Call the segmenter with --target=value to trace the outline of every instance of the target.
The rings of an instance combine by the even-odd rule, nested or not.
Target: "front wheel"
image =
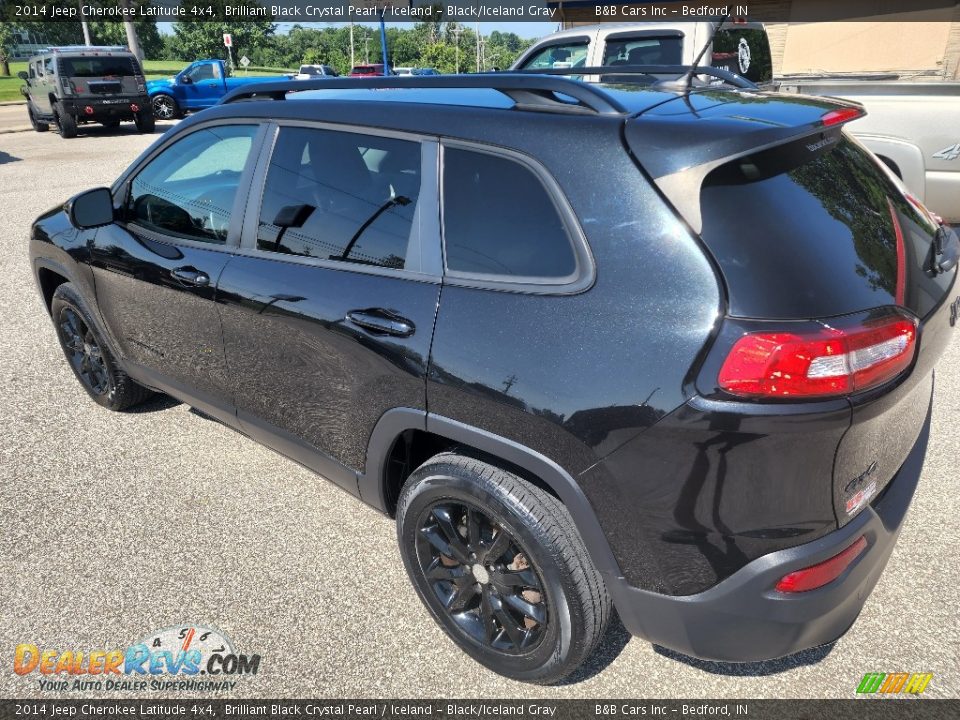
[[[140,403],[152,395],[151,391],[137,384],[118,366],[114,355],[96,326],[84,302],[72,284],[65,283],[56,288],[51,305],[51,313],[60,343],[67,360],[80,383],[95,402],[111,410],[120,411]]]
[[[566,508],[556,498],[518,476],[482,461],[455,453],[441,453],[417,469],[404,486],[397,508],[398,539],[405,566],[418,594],[434,618],[461,649],[487,667],[511,679],[541,684],[554,683],[568,676],[592,654],[603,635],[612,607],[601,577],[595,569]]]
[[[38,120],[35,112],[31,104],[28,103],[28,115],[32,128],[37,132],[47,132],[49,129],[49,124]]]
[[[175,119],[180,116],[180,110],[175,100],[171,97],[167,95],[156,95],[151,102],[154,118],[162,120],[168,120]]]

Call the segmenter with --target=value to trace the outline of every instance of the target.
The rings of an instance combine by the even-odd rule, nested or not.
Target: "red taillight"
[[[786,575],[776,584],[775,589],[780,592],[789,593],[796,593],[810,591],[824,586],[836,579],[866,550],[868,544],[864,536],[860,536],[853,544],[838,554],[818,564],[792,572]]]
[[[917,329],[915,321],[903,315],[895,315],[850,328],[840,328],[825,326],[820,330],[802,333],[782,332],[747,333],[736,341],[718,375],[719,387],[732,394],[745,397],[792,397],[803,398],[837,396],[864,390],[894,378],[911,365],[916,349]]]
[[[857,119],[865,115],[865,112],[859,108],[847,107],[829,111],[821,117],[821,121],[824,126],[831,126],[836,125]]]

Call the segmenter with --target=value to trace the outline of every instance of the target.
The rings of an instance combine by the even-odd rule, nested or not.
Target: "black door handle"
[[[202,287],[210,285],[210,278],[207,274],[192,267],[180,267],[170,271],[171,276],[182,283]]]
[[[401,337],[408,337],[415,332],[415,327],[412,322],[391,311],[378,308],[362,310],[354,310],[347,313],[346,320],[375,334],[383,334]]]

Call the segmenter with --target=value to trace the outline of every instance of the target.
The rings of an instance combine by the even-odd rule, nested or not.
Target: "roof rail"
[[[626,108],[608,93],[598,86],[566,78],[530,73],[498,72],[463,75],[396,77],[332,78],[312,80],[292,80],[249,84],[236,89],[225,95],[220,104],[246,100],[264,99],[283,100],[291,92],[320,90],[367,89],[489,89],[498,91],[514,100],[517,109],[553,112],[595,113],[602,115],[626,114]],[[558,96],[565,96],[578,102],[573,103]]]
[[[54,52],[130,52],[126,46],[105,46],[83,45],[72,45],[68,46],[51,46],[45,51]]]
[[[672,75],[683,76],[691,70],[692,66],[688,65],[632,65],[630,66],[599,66],[585,67],[530,69],[518,70],[513,72],[529,75],[564,76],[573,75],[600,75],[603,79],[614,78],[628,78],[632,76],[643,76],[652,78],[656,82],[665,82],[657,76],[664,75]],[[714,77],[739,88],[755,90],[759,89],[757,85],[746,78],[725,69],[709,66],[697,66],[693,74]]]

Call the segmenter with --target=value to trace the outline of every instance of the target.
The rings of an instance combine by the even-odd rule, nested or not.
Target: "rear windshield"
[[[131,76],[139,74],[139,69],[131,57],[80,57],[76,58],[60,58],[59,65],[61,75],[72,77],[118,77]]]
[[[827,317],[894,304],[905,305],[922,317],[937,304],[948,287],[949,275],[932,276],[927,272],[935,229],[909,202],[871,156],[842,133],[816,136],[729,163],[707,175],[701,190],[702,237],[720,264],[728,285],[732,315],[778,318],[806,318]],[[894,216],[902,234],[903,244],[898,243]]]
[[[681,63],[683,37],[678,35],[658,36],[643,35],[639,36],[620,35],[609,36],[606,42],[602,66],[611,66],[676,65]]]

